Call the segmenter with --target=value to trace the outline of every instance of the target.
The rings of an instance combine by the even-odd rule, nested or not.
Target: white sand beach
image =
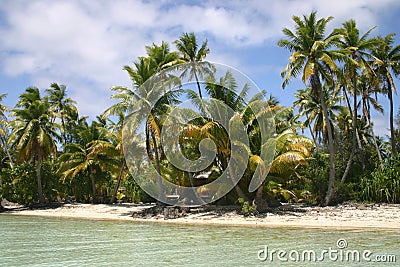
[[[288,227],[339,228],[348,229],[357,228],[400,229],[400,205],[376,204],[352,204],[341,205],[330,207],[311,207],[299,206],[294,209],[284,209],[282,208],[266,213],[255,216],[244,216],[234,211],[225,210],[219,207],[196,211],[189,212],[184,216],[172,219],[164,217],[162,214],[154,216],[134,216],[133,218],[131,214],[139,212],[151,207],[152,205],[119,204],[111,205],[99,204],[95,205],[91,204],[66,204],[56,208],[36,209],[30,209],[11,207],[6,206],[9,210],[2,213],[5,214],[35,216],[46,216],[62,218],[79,218],[97,220],[123,220],[135,222],[169,223],[184,224],[196,224],[219,225],[263,227]]]

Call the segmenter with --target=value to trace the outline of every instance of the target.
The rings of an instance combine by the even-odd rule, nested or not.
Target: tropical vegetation
[[[169,162],[161,135],[168,114],[186,99],[201,111],[208,111],[204,99],[212,99],[230,107],[243,124],[249,139],[248,147],[243,144],[249,155],[247,166],[242,178],[227,195],[218,200],[216,204],[241,204],[245,213],[286,202],[331,205],[345,201],[356,201],[400,203],[400,107],[396,113],[393,97],[397,92],[395,80],[400,73],[400,45],[396,45],[395,34],[373,36],[375,28],[362,33],[353,19],[344,22],[341,27],[329,31],[333,17],[319,18],[316,12],[301,16],[293,16],[293,28],[283,28],[283,38],[276,44],[291,55],[282,73],[282,89],[287,88],[292,80],[300,78],[305,87],[296,90],[293,106],[282,106],[277,98],[264,91],[250,97],[248,85],[240,87],[231,72],[215,78],[215,67],[205,60],[211,51],[206,40],[200,43],[194,33],[184,33],[171,44],[166,42],[146,46],[146,53],[124,69],[133,83],[133,87],[114,86],[110,89],[115,103],[94,119],[80,115],[75,101],[69,97],[66,85],[52,83],[44,90],[29,86],[20,96],[14,108],[3,105],[6,94],[0,95],[0,198],[26,205],[74,200],[79,202],[112,203],[116,201],[139,202],[152,202],[156,200],[144,192],[134,179],[140,169],[147,168],[142,159],[146,157],[159,174],[157,186],[162,187],[162,178],[181,186],[202,185],[212,182],[224,172],[233,158],[229,135],[217,120],[205,116],[191,120],[181,129],[180,148],[187,159],[196,160],[201,156],[199,144],[206,137],[215,143],[216,157],[204,171],[184,171]],[[143,132],[135,133],[134,139],[144,143],[146,153],[134,162],[127,163],[124,156],[123,133],[124,117],[129,110],[145,107],[149,103],[155,103],[146,119]],[[275,124],[274,142],[276,146],[269,165],[264,161],[262,131],[253,107],[264,107],[259,111],[271,113]],[[172,89],[160,97],[151,87],[143,86],[149,78],[172,66],[182,66],[189,66],[181,76],[173,77]],[[372,117],[375,112],[389,114],[389,136],[380,136],[376,134]],[[254,174],[267,177],[253,191],[249,191]],[[181,79],[185,75],[196,81],[191,85],[181,85]],[[389,111],[382,108],[388,104]],[[136,168],[128,168],[130,163]]]

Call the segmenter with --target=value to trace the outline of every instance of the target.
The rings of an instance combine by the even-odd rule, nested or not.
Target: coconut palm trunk
[[[200,99],[202,100],[202,95],[200,83],[198,78],[197,71],[194,72],[196,73],[194,73],[197,86],[199,94]]]
[[[89,178],[90,178],[92,189],[92,195],[93,199],[92,201],[94,204],[98,203],[97,194],[95,178],[95,174],[94,172],[93,167],[91,167],[90,172]]]
[[[235,184],[234,188],[239,198],[241,198],[245,200],[245,201],[249,201],[248,197],[245,195],[239,185],[239,183],[236,183],[236,186]],[[230,163],[228,166],[229,173],[228,174],[231,179],[232,183],[235,183],[235,181],[234,180],[232,175],[230,174],[235,172],[232,169],[232,167]],[[262,184],[261,187],[263,186]]]
[[[256,205],[257,209],[257,211],[261,212],[265,212],[268,207],[268,205],[267,201],[263,199],[263,193],[264,183],[257,189],[256,194],[254,201]]]
[[[12,170],[14,168],[14,164],[13,159],[11,155],[8,147],[7,144],[6,138],[3,136],[0,137],[0,139],[4,150],[5,150],[8,160],[9,158],[9,163]]]
[[[356,70],[354,67],[353,74],[353,91],[354,89],[353,98],[353,122],[352,120],[353,128],[353,146],[357,146],[358,144],[358,150],[360,154],[361,160],[361,162],[363,170],[365,169],[365,160],[364,151],[362,147],[361,141],[359,137],[358,131],[357,120],[358,116],[357,95],[357,81],[355,77],[356,77]]]
[[[341,182],[344,183],[351,168],[355,154],[356,148],[356,143],[355,134],[357,134],[357,132],[353,131],[352,138],[352,147],[350,155],[346,165],[346,167],[341,179]],[[349,98],[347,92],[345,88],[343,88],[343,90],[345,97],[348,109],[349,109],[350,114],[353,114]],[[354,117],[353,115],[353,119],[354,121]],[[354,123],[353,126],[354,128]]]
[[[62,132],[61,132],[63,143],[64,147],[66,143],[67,145],[66,129],[64,117],[62,114],[61,118]]]
[[[163,187],[161,172],[160,160],[156,138],[154,132],[150,130],[150,134],[153,142],[154,147],[155,159],[157,174],[158,179],[157,180],[158,190],[159,190],[158,194],[157,205],[161,206],[165,205],[163,201],[165,198]]]
[[[122,162],[122,164],[120,168],[119,174],[117,179],[117,183],[114,189],[112,197],[110,201],[110,204],[113,204],[115,200],[118,190],[119,189],[122,178],[123,172],[126,165],[125,163],[125,159],[123,159]]]
[[[38,156],[37,161],[36,171],[37,175],[37,187],[39,200],[39,204],[44,204],[43,188],[42,185],[41,168],[41,161],[40,156]],[[39,151],[38,154],[36,155],[39,155]]]
[[[321,104],[323,111],[324,117],[326,128],[327,126],[328,140],[328,145],[330,164],[329,180],[327,193],[324,204],[325,206],[329,205],[332,199],[334,194],[335,173],[335,169],[334,154],[335,156],[334,144],[332,128],[329,123],[328,114],[325,102],[323,100]]]
[[[349,158],[347,162],[346,167],[341,179],[341,182],[344,183],[347,177],[352,165],[357,149],[357,145],[361,154],[362,161],[361,162],[364,170],[365,166],[365,159],[363,151],[361,148],[362,147],[361,142],[359,136],[357,124],[355,119],[353,118],[357,117],[357,106],[355,105],[354,107],[356,111],[355,110],[356,113],[353,112],[347,92],[345,88],[343,88],[344,95],[346,100],[347,107],[349,110],[350,114],[352,114],[352,124],[353,128],[352,137],[352,149]],[[356,95],[354,99],[353,97],[353,101],[357,101]]]
[[[369,129],[372,137],[373,138],[374,146],[376,150],[379,161],[380,167],[382,171],[384,169],[383,160],[377,141],[376,136],[374,132],[373,126],[371,122],[370,115],[370,110],[366,100],[364,98],[363,101],[363,112]]]
[[[335,175],[335,163],[334,158],[335,154],[333,134],[332,128],[330,123],[329,116],[327,108],[325,101],[325,93],[322,88],[320,80],[317,71],[315,74],[311,75],[310,80],[313,91],[315,96],[319,96],[319,100],[323,114],[324,127],[325,125],[328,136],[327,144],[328,146],[330,166],[328,185],[328,188],[325,200],[323,204],[326,206],[329,205],[334,195]]]
[[[388,90],[388,97],[390,105],[390,113],[389,117],[390,123],[391,144],[392,151],[393,157],[396,157],[397,153],[396,148],[395,136],[394,129],[394,109],[393,100],[392,89],[392,85],[389,79],[390,78],[387,78]]]

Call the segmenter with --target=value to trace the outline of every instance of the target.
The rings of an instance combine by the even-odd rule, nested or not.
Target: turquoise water
[[[400,266],[400,231],[306,229],[284,228],[245,228],[241,227],[170,225],[150,223],[146,224],[123,221],[100,221],[0,215],[0,266],[345,266]],[[344,258],[340,259],[340,251],[345,254],[350,250],[356,250],[361,253],[369,249],[373,254],[366,259],[373,260],[377,257],[392,261],[395,256],[398,263],[374,263],[350,258],[347,263]],[[337,250],[337,260],[333,256],[331,261],[326,253],[323,261],[315,262],[299,256],[300,262],[294,262],[297,254],[301,255],[305,250],[315,250],[318,259],[322,250],[330,250]],[[270,256],[271,250],[280,250],[288,252],[282,258],[288,262],[279,261],[277,252],[262,262],[258,257],[259,252],[261,258],[266,257],[264,252],[266,245]],[[346,239],[348,247],[340,250],[337,246],[337,239]]]

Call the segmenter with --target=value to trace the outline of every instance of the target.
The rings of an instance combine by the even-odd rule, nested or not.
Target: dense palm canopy
[[[2,148],[5,146],[5,142],[7,133],[7,126],[8,122],[6,114],[9,110],[8,107],[7,107],[1,103],[3,100],[7,95],[5,94],[1,94],[0,97],[0,136],[1,140]]]
[[[75,105],[77,101],[71,100],[73,99],[67,97],[66,92],[66,85],[59,85],[56,83],[52,83],[49,89],[45,89],[48,94],[46,98],[50,106],[50,111],[54,112],[55,118],[59,118],[61,121],[60,129],[63,140],[63,144],[66,144],[68,140],[67,133],[67,126],[71,126],[70,122],[76,119],[78,115],[78,111]]]
[[[207,40],[200,42],[195,33],[184,33],[173,42],[174,48],[167,42],[145,46],[145,54],[123,68],[131,80],[133,87],[113,86],[111,98],[116,101],[94,120],[80,116],[74,100],[68,97],[67,86],[53,83],[42,92],[36,87],[27,88],[13,109],[1,104],[6,95],[0,95],[0,195],[25,204],[44,203],[48,201],[75,199],[82,202],[112,203],[116,201],[155,202],[139,186],[135,178],[146,174],[149,169],[156,170],[157,181],[149,180],[160,194],[158,200],[165,198],[165,180],[182,188],[194,186],[198,196],[207,197],[207,191],[201,190],[202,186],[217,180],[224,172],[235,173],[237,163],[246,162],[243,175],[228,194],[217,201],[222,204],[246,203],[259,211],[280,201],[292,201],[326,205],[346,200],[395,202],[399,199],[395,164],[400,146],[400,122],[395,122],[393,96],[396,92],[395,80],[400,72],[400,46],[396,44],[394,34],[372,38],[373,28],[362,34],[354,20],[345,21],[340,27],[329,32],[333,17],[318,18],[317,12],[293,17],[293,29],[283,28],[283,37],[277,44],[290,53],[289,61],[281,74],[283,88],[287,88],[292,80],[298,78],[304,82],[304,88],[298,89],[292,106],[282,106],[277,98],[264,91],[254,93],[248,84],[241,84],[230,71],[220,75],[214,65],[204,60],[210,52]],[[384,95],[389,100],[391,137],[376,136],[373,130],[372,110],[382,112],[386,111],[379,95]],[[215,155],[203,169],[195,170],[174,165],[168,145],[174,146],[172,152],[181,151],[189,165],[203,156],[203,152],[214,151]],[[249,140],[233,140],[229,128],[240,122]],[[171,129],[171,113],[181,111],[182,118],[191,118]],[[130,149],[140,155],[132,162],[125,159]],[[138,116],[142,124],[131,123],[125,116]],[[273,125],[274,130],[268,130],[268,138],[263,137],[266,125]],[[234,146],[246,152],[238,156],[233,150]],[[163,89],[156,83],[154,77],[163,80]],[[122,138],[129,130],[130,141]],[[167,138],[177,136],[176,144]],[[183,81],[196,81],[187,85]],[[171,66],[175,72],[167,72]],[[180,194],[179,190],[168,193]]]
[[[0,97],[0,116],[1,120],[0,123],[4,124],[7,117],[6,114],[9,110],[6,106],[1,103],[3,100],[7,95],[8,94],[1,94]],[[4,135],[5,134],[3,131],[0,133]]]
[[[311,135],[315,143],[320,143],[327,138],[327,126],[331,127],[332,131],[334,127],[334,122],[336,119],[336,114],[344,109],[340,104],[342,97],[338,95],[339,91],[329,91],[328,89],[329,95],[327,93],[324,100],[328,110],[328,119],[324,121],[322,108],[320,103],[312,95],[311,88],[306,88],[308,89],[298,90],[295,95],[296,99],[292,104],[299,109],[298,117],[305,117],[303,124],[304,127],[309,127]]]
[[[394,133],[394,121],[393,123],[394,114],[393,93],[397,95],[397,92],[393,77],[393,73],[396,76],[400,74],[400,45],[394,45],[394,34],[390,34],[386,36],[378,38],[378,45],[373,49],[372,54],[375,60],[374,60],[373,64],[375,67],[375,71],[379,76],[381,80],[383,86],[383,90],[387,95],[390,105],[390,116],[389,114],[390,122],[391,142],[392,152],[394,156],[397,154]]]
[[[111,173],[115,173],[120,164],[120,154],[117,145],[108,131],[104,126],[103,122],[100,120],[99,122],[93,121],[90,125],[85,122],[78,134],[80,142],[74,143],[70,143],[66,145],[64,153],[59,157],[60,165],[58,172],[62,175],[63,182],[73,183],[73,180],[78,178],[83,175],[90,179],[92,194],[91,198],[93,202],[98,202],[98,191],[96,183],[96,179],[103,178],[105,174]]]
[[[281,75],[284,79],[282,85],[283,89],[287,86],[290,80],[300,75],[304,83],[310,82],[315,96],[318,97],[321,93],[321,78],[328,81],[333,80],[328,74],[337,68],[334,59],[341,56],[341,54],[330,49],[339,39],[341,35],[334,33],[326,36],[325,30],[327,25],[334,17],[322,18],[317,20],[316,16],[316,12],[312,12],[308,17],[306,16],[301,17],[295,16],[292,18],[295,23],[295,33],[286,27],[282,30],[284,34],[288,39],[282,39],[278,42],[278,46],[283,47],[292,52],[287,65]]]
[[[333,82],[332,72],[336,71],[337,67],[334,59],[343,57],[341,53],[331,49],[338,41],[341,36],[334,32],[328,35],[325,32],[327,24],[334,18],[332,17],[317,19],[316,12],[312,12],[309,16],[304,16],[301,18],[297,16],[293,16],[293,20],[295,24],[295,33],[284,27],[283,32],[288,39],[283,39],[278,42],[278,46],[283,47],[292,52],[287,65],[281,75],[284,80],[282,86],[284,89],[291,79],[297,77],[300,73],[302,79],[305,84],[309,83],[311,87],[313,97],[318,101],[321,106],[323,117],[323,123],[327,132],[327,137],[324,142],[328,145],[330,157],[330,169],[328,190],[325,205],[328,205],[334,193],[335,168],[334,157],[335,152],[332,128],[329,125],[329,116],[325,101],[326,90]],[[322,87],[322,81],[325,81],[326,87]]]
[[[40,172],[41,168],[41,162],[50,155],[56,155],[57,151],[56,142],[60,138],[56,130],[57,125],[51,122],[51,113],[49,114],[50,103],[42,100],[38,88],[30,87],[21,95],[16,107],[12,110],[13,116],[16,118],[11,122],[12,132],[9,138],[9,142],[13,145],[18,152],[17,157],[17,161],[27,161],[36,163],[37,167],[37,183],[39,198],[39,202],[43,204],[44,200],[42,190],[42,185]]]
[[[190,64],[190,69],[186,70],[182,75],[188,75],[192,79],[194,78],[197,84],[197,87],[200,99],[202,99],[202,92],[199,79],[203,79],[204,75],[209,76],[213,71],[213,65],[206,62],[204,64],[200,64],[210,52],[210,50],[207,45],[208,41],[206,39],[200,46],[197,41],[196,35],[192,32],[190,33],[185,33],[181,36],[175,42],[176,47],[181,55],[181,60],[186,63]]]
[[[1,150],[3,150],[7,155],[9,163],[11,168],[14,166],[13,161],[14,161],[10,153],[9,144],[7,143],[8,137],[10,133],[9,128],[9,123],[7,115],[7,111],[8,113],[10,111],[8,107],[7,107],[1,103],[3,100],[7,95],[5,94],[1,94],[0,97],[0,138]]]

